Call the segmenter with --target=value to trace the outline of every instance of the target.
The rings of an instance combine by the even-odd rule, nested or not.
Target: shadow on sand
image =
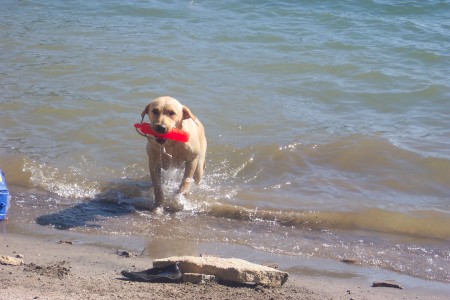
[[[73,206],[63,209],[58,212],[40,216],[36,218],[37,224],[44,226],[50,225],[57,229],[64,230],[79,227],[85,227],[98,228],[102,227],[101,222],[107,218],[115,218],[131,214],[137,210],[149,210],[152,206],[152,202],[148,202],[152,195],[146,194],[151,187],[147,181],[123,180],[116,182],[110,182],[106,184],[104,189],[92,199],[79,202]],[[119,203],[120,199],[126,199],[126,203]]]
[[[64,230],[76,227],[92,227],[97,228],[102,226],[97,224],[105,218],[118,217],[133,213],[135,209],[129,205],[114,203],[110,201],[98,200],[92,200],[86,202],[80,203],[72,207],[59,211],[60,212],[39,216],[36,220],[37,224],[45,226],[50,225],[57,229]]]

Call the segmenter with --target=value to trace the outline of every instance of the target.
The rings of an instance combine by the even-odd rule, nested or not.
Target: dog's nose
[[[156,132],[162,134],[167,133],[167,128],[166,126],[162,124],[158,124],[155,129],[156,129]]]

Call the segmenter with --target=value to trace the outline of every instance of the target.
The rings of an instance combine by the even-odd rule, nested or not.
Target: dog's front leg
[[[193,177],[198,164],[198,157],[197,157],[191,161],[186,161],[186,164],[184,176],[178,192],[182,194],[187,194],[188,190],[189,190],[190,184],[193,180]]]
[[[147,149],[149,168],[150,173],[153,187],[155,202],[155,207],[160,207],[164,201],[164,196],[162,187],[161,176],[161,158],[158,150],[151,146],[151,143],[150,146],[148,144]]]
[[[150,163],[149,161],[149,167],[152,181],[155,200],[155,206],[157,207],[161,206],[164,201],[164,196],[162,188],[161,177],[161,164],[159,163]]]

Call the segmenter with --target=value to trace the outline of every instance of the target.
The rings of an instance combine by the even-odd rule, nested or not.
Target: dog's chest
[[[190,154],[192,153],[192,149],[188,143],[183,143],[172,141],[168,141],[165,146],[165,152],[171,156],[172,156],[172,159],[177,160],[183,160],[183,161],[192,159]]]

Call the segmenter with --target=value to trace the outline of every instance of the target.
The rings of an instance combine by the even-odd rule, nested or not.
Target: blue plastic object
[[[9,191],[7,187],[6,182],[4,175],[4,174],[0,168],[0,221],[6,219],[7,217],[7,213],[9,208],[10,202],[10,196]]]

